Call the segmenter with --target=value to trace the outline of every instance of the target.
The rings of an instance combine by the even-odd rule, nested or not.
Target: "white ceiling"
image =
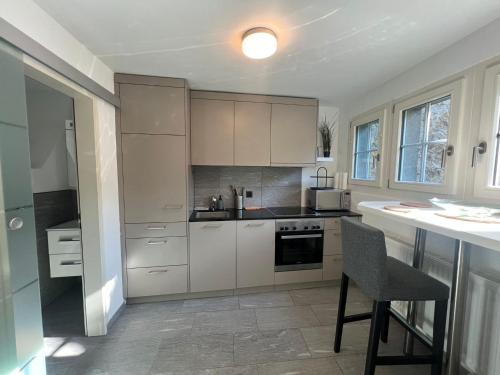
[[[340,104],[378,86],[500,16],[500,1],[495,0],[214,0],[34,0],[116,72],[122,72],[188,78],[191,88],[316,97],[328,104]],[[243,57],[240,48],[241,35],[248,29],[257,26],[271,27],[279,38],[278,54],[268,59],[257,61]]]

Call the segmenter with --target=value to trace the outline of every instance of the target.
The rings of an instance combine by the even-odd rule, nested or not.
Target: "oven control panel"
[[[315,231],[324,229],[324,219],[286,219],[284,220],[276,220],[276,232],[284,232],[305,231]]]

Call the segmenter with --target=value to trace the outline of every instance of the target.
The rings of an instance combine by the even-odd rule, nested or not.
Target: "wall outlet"
[[[247,190],[246,193],[246,198],[252,198],[253,196],[253,191],[251,191]]]

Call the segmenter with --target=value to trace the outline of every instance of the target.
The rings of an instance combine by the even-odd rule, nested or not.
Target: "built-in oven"
[[[276,220],[275,243],[275,272],[302,270],[311,269],[321,269],[323,260],[323,246],[324,236],[323,219],[302,219],[290,220]]]

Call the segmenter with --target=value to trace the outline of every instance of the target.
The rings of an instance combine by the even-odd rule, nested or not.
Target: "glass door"
[[[23,368],[38,354],[43,353],[43,337],[39,288],[32,190],[31,185],[28,131],[25,92],[24,67],[20,52],[0,40],[0,374],[9,374],[15,370]],[[38,373],[44,373],[45,369],[37,369]]]

